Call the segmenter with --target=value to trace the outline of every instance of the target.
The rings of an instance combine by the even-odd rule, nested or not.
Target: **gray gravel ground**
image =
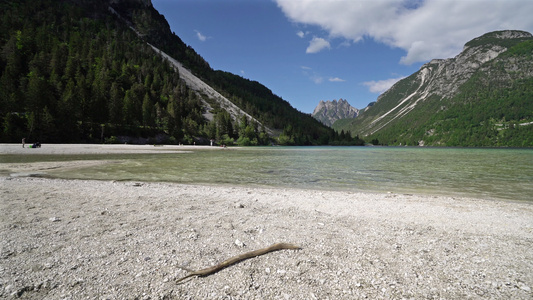
[[[0,176],[0,298],[41,299],[383,299],[533,299],[533,204],[413,195],[335,192],[177,184],[66,180]],[[296,243],[302,250],[282,250],[244,261],[207,277],[191,278],[177,285],[175,281],[188,273],[184,268],[196,270],[211,266],[232,256],[267,246],[279,242]]]

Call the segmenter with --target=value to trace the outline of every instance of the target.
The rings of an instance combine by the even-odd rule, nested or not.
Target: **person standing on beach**
[[[22,148],[26,147],[25,146],[25,138],[22,138]]]

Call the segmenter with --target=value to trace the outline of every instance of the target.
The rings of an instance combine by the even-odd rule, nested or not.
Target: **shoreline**
[[[142,145],[120,144],[46,144],[37,149],[22,148],[21,144],[11,143],[13,144],[0,144],[0,176],[29,176],[53,178],[66,178],[61,176],[55,177],[53,173],[65,169],[73,169],[96,166],[103,164],[120,162],[121,157],[112,155],[133,154],[179,154],[192,153],[196,151],[246,151],[246,148],[236,147],[224,148],[216,146],[197,145]],[[454,192],[411,188],[407,189],[400,187],[385,189],[346,189],[342,191],[351,192],[388,193],[401,194],[414,194],[427,197],[442,196],[477,198],[494,201],[501,201],[533,204],[526,196],[521,195],[517,198],[506,195],[477,194],[458,191]],[[58,157],[69,155],[71,160],[57,160],[57,162],[48,161],[50,157]],[[27,155],[29,162],[25,163],[10,162],[17,158]],[[319,189],[326,192],[338,190],[325,187]],[[97,155],[111,155],[106,159],[99,159]],[[78,179],[98,179],[82,176]],[[37,161],[33,162],[32,155]],[[139,181],[143,179],[130,179]],[[96,156],[92,160],[91,155]],[[2,157],[6,158],[4,163]],[[267,187],[259,185],[257,187]],[[307,188],[302,186],[297,188]],[[52,176],[47,177],[48,173]],[[41,161],[43,157],[47,158]]]
[[[0,216],[2,273],[0,298],[137,298],[245,299],[404,298],[460,298],[531,299],[533,292],[533,205],[522,203],[453,197],[357,192],[347,192],[148,182],[76,180],[0,176],[1,209],[4,213]],[[185,268],[196,270],[211,266],[230,257],[280,242],[295,243],[303,249],[277,251],[238,263],[207,277],[192,278],[176,285],[176,280],[188,274]]]
[[[72,155],[95,154],[142,154],[165,153],[178,153],[189,152],[195,150],[218,150],[223,149],[219,146],[189,145],[145,145],[123,144],[44,144],[39,148],[28,148],[30,144],[26,144],[24,149],[21,144],[5,144],[0,144],[0,155]],[[232,147],[229,149],[237,149],[240,147]]]

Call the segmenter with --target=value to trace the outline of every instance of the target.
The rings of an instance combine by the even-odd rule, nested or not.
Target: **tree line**
[[[223,144],[254,145],[362,145],[365,141],[348,131],[336,131],[321,124],[309,115],[300,112],[260,83],[226,72],[213,70],[204,59],[172,33],[165,19],[154,9],[132,1],[112,4],[122,17],[109,12],[109,1],[99,0],[25,0],[1,2],[0,35],[0,142],[18,142],[24,137],[29,141],[54,142],[125,142],[120,136],[140,138],[144,141],[167,143],[208,143],[211,139]],[[421,139],[428,145],[463,146],[533,146],[532,125],[519,125],[533,120],[531,77],[524,73],[531,64],[533,42],[523,39],[512,46],[496,60],[473,76],[453,99],[432,99],[419,104],[419,109],[409,113],[409,118],[401,118],[396,124],[365,138],[375,143],[395,145],[417,145]],[[150,42],[176,58],[203,80],[262,124],[243,118],[235,120],[215,103],[187,87],[181,79],[179,72],[145,43]],[[212,105],[212,121],[205,118],[205,101]],[[263,126],[267,126],[280,134],[277,138],[271,138]],[[130,29],[131,24],[140,32],[141,38]],[[512,63],[524,66],[516,69]]]
[[[3,15],[0,25],[2,48],[0,59],[1,76],[0,111],[3,126],[1,141],[19,141],[21,137],[49,142],[99,142],[113,134],[136,135],[150,135],[163,131],[178,141],[200,134],[204,122],[201,103],[197,96],[186,87],[180,79],[178,71],[157,55],[130,30],[115,18],[103,12],[93,19],[87,16],[87,10],[71,3],[59,1],[26,1],[2,4]]]
[[[280,131],[290,130],[291,135],[295,135],[294,142],[299,145],[325,145],[333,141],[329,139],[335,134],[333,130],[317,121],[311,116],[294,109],[287,101],[276,95],[268,88],[256,81],[250,80],[228,72],[212,69],[207,62],[190,47],[185,44],[179,37],[172,33],[164,17],[154,10],[148,10],[130,2],[120,4],[116,7],[145,36],[146,40],[179,61],[197,76],[261,123],[270,128]],[[280,137],[282,145],[286,139]],[[277,139],[275,143],[281,143]]]
[[[108,1],[28,0],[24,1],[3,1],[0,6],[3,12],[0,22],[0,85],[0,108],[0,142],[15,142],[24,137],[29,141],[54,142],[120,142],[119,136],[141,137],[156,142],[179,143],[207,143],[212,139],[228,144],[263,145],[274,143],[286,145],[305,145],[328,144],[337,138],[334,131],[318,123],[310,116],[299,112],[259,83],[225,72],[212,70],[208,63],[170,31],[165,19],[153,9],[131,2],[117,3],[115,8],[132,23],[145,39],[139,38],[122,19],[108,11]],[[179,72],[150,48],[145,41],[152,42],[181,61],[224,95],[263,124],[283,132],[278,140],[269,137],[265,129],[246,119],[233,120],[229,114],[215,105],[213,121],[204,118],[205,108],[203,96],[189,89],[180,78]]]

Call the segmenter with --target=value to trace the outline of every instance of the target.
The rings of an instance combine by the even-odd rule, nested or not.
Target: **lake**
[[[407,147],[251,147],[214,150],[197,150],[186,153],[162,154],[86,155],[9,157],[12,161],[23,160],[39,161],[52,160],[109,159],[116,163],[71,170],[51,170],[45,173],[52,177],[86,179],[160,181],[187,183],[222,184],[327,190],[368,191],[441,195],[453,195],[487,199],[504,199],[524,201],[533,201],[533,149],[441,148]]]

